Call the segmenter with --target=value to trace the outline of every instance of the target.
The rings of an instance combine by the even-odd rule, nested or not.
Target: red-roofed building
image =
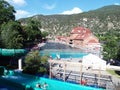
[[[67,41],[67,37],[63,36],[58,36],[56,37],[56,41],[60,42],[58,41],[65,42]]]
[[[101,46],[97,37],[93,35],[93,34],[90,29],[83,27],[77,26],[79,27],[75,27],[70,33],[70,36],[68,37],[57,36],[56,38],[59,42],[62,41],[60,42],[65,42],[67,44],[71,45],[73,47],[81,48],[82,49],[87,51],[85,52],[90,52],[94,53],[92,52],[100,53],[101,49]]]
[[[78,44],[81,45],[85,45],[89,43],[89,42],[92,43],[90,42],[97,43],[99,43],[99,40],[94,36],[90,30],[90,29],[82,27],[77,27],[73,29],[70,34],[70,43],[75,44],[77,43],[78,46]],[[94,41],[95,42],[93,42],[93,41]]]
[[[101,49],[101,46],[97,37],[93,35],[93,34],[90,29],[83,27],[82,27],[79,26],[75,28],[70,32],[69,43],[70,44],[75,47],[82,48],[83,50],[83,48],[89,51],[90,50],[91,51],[92,50],[96,50],[96,47],[98,51],[99,50]]]

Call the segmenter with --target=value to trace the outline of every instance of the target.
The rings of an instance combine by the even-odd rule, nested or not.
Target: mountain
[[[113,30],[120,29],[120,6],[118,5],[112,5],[108,6],[105,6],[101,8],[95,10],[87,11],[89,12],[84,12],[79,14],[65,15],[37,15],[30,17],[32,19],[40,22],[42,26],[42,29],[40,30],[44,30],[49,32],[51,36],[60,35],[69,35],[70,31],[75,27],[79,25],[79,26],[83,26],[88,28],[94,33],[104,33],[110,30]],[[30,18],[26,18],[18,20],[24,25],[25,24],[27,24],[27,20]]]

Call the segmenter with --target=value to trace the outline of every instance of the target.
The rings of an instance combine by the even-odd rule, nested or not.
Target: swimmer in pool
[[[37,88],[41,88],[41,87],[40,83],[37,83],[36,86]]]
[[[46,90],[48,85],[46,82],[43,84],[43,89]]]

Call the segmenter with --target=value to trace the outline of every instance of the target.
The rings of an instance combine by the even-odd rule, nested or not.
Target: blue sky
[[[85,12],[90,10],[94,10],[100,8],[104,6],[111,5],[120,5],[120,0],[5,0],[8,1],[13,7],[14,5],[14,7],[16,11],[16,19],[29,17],[35,15],[39,14],[46,15],[61,14],[67,14],[67,15],[80,13]]]

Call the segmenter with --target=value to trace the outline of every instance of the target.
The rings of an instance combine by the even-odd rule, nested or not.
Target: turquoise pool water
[[[63,82],[55,80],[48,79],[44,78],[40,78],[40,79],[42,82],[46,82],[48,86],[47,85],[47,90],[104,90],[100,88],[96,88],[84,86],[75,84],[67,83],[68,82]]]
[[[12,75],[4,76],[0,77],[0,82],[1,80],[0,84],[1,86],[1,84],[4,85],[5,88],[5,85],[6,85],[12,86],[6,90],[12,90],[11,88],[13,87],[13,90],[14,90],[14,88],[19,88],[15,90],[25,90],[23,89],[28,90],[44,90],[40,88],[37,88],[36,85],[38,83],[40,83],[42,87],[45,82],[46,82],[48,86],[47,85],[46,90],[104,90],[100,88],[96,88],[85,86],[79,85],[65,82],[54,80],[46,78],[38,77],[33,76],[20,73],[14,73],[14,75]],[[7,87],[9,86],[6,86],[6,88]]]
[[[81,58],[89,53],[79,52],[81,51],[69,50],[42,50],[41,52],[40,50],[40,54],[41,56],[45,55],[52,56],[53,59],[57,58],[57,54],[60,58]]]

